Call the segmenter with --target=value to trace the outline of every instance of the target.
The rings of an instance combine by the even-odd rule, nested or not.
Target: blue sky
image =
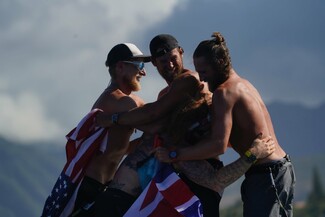
[[[107,53],[115,44],[123,42],[133,42],[145,53],[149,53],[148,44],[156,34],[163,33],[173,34],[179,41],[185,51],[185,66],[194,70],[191,56],[199,41],[209,38],[212,32],[219,31],[225,36],[232,57],[233,65],[237,73],[251,81],[259,90],[266,103],[277,101],[292,103],[298,103],[308,106],[317,106],[325,101],[325,45],[324,41],[325,35],[324,16],[325,2],[321,0],[288,0],[284,1],[250,0],[245,1],[237,0],[141,0],[133,1],[121,0],[117,1],[109,0],[39,1],[1,0],[0,8],[0,135],[13,140],[25,142],[48,141],[65,142],[64,137],[89,110],[101,92],[107,87],[110,78],[104,64]],[[148,102],[155,100],[157,93],[165,84],[153,67],[147,63],[147,76],[141,80],[143,88],[138,94]]]

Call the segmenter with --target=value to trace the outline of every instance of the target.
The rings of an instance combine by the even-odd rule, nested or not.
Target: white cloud
[[[231,2],[207,0],[203,2],[186,0],[140,0],[136,1],[122,0],[105,0],[43,1],[3,0],[0,4],[0,104],[1,131],[16,140],[17,125],[26,125],[28,117],[33,117],[35,124],[28,134],[25,129],[24,136],[20,135],[21,140],[37,140],[56,137],[61,141],[66,133],[87,113],[98,96],[109,82],[109,76],[104,65],[106,55],[110,48],[119,42],[133,42],[144,52],[148,52],[148,39],[158,32],[170,32],[178,38],[185,49],[185,62],[187,67],[193,68],[191,57],[191,50],[197,42],[209,35],[212,31],[219,29],[229,36],[229,45],[236,49],[231,49],[236,65],[241,65],[240,73],[249,73],[250,78],[257,80],[261,91],[265,90],[268,99],[290,99],[301,102],[322,100],[322,74],[324,54],[314,52],[322,46],[323,31],[320,27],[323,14],[313,12],[322,7],[309,4],[292,7],[293,0],[279,7],[277,2],[267,2],[271,10],[265,9],[264,3],[257,4],[257,0],[249,1],[244,4],[237,0]],[[148,102],[155,100],[158,90],[166,84],[153,67],[148,67],[147,76],[141,80],[143,88],[138,94]],[[298,73],[292,82],[286,83],[294,93],[282,88],[272,75],[272,70],[277,66],[277,72],[281,72],[286,65],[291,65],[290,70]],[[257,68],[267,59],[272,60],[271,54],[278,56],[277,64],[273,61],[263,65],[267,67],[270,75],[267,79],[271,86],[266,89],[261,81],[266,80]],[[292,20],[286,17],[288,8],[293,11],[295,23],[306,22],[299,26],[290,24]],[[303,79],[314,90],[299,88],[298,78]],[[307,7],[312,11],[307,18],[301,18],[301,12]],[[301,46],[298,56],[296,50],[288,51],[288,47],[282,45]],[[313,73],[318,72],[316,82],[312,75],[305,77],[304,70]],[[235,12],[234,19],[225,19],[230,9]],[[7,122],[15,123],[10,128],[2,125],[4,117]],[[300,32],[310,32],[309,38],[301,37]],[[274,19],[274,10],[279,14],[278,9],[282,9],[278,19]],[[45,127],[53,132],[48,135],[41,130]],[[274,49],[264,49],[267,44],[271,45]],[[301,60],[304,65],[294,64]],[[28,114],[17,118],[19,113]],[[311,48],[310,52],[306,51],[305,47]],[[278,35],[285,36],[278,40]],[[277,32],[280,25],[281,33]],[[281,79],[282,75],[276,77]]]
[[[44,106],[40,102],[38,98],[37,99],[33,93],[21,93],[21,94],[14,98],[11,96],[1,93],[0,94],[0,106],[1,110],[0,115],[1,124],[0,127],[0,131],[3,136],[19,142],[26,142],[48,140],[52,140],[59,136],[57,135],[62,135],[59,125],[56,121],[49,118],[45,116],[44,110]]]
[[[0,104],[1,102],[0,117],[1,122],[0,133],[10,139],[22,141],[57,140],[62,140],[67,131],[74,127],[91,106],[97,97],[110,81],[104,63],[108,50],[117,43],[128,41],[133,42],[140,41],[146,29],[163,20],[171,14],[176,6],[184,1],[172,0],[166,0],[152,1],[148,0],[128,1],[102,0],[52,1],[48,2],[12,0],[6,0],[1,3],[0,26],[0,64],[3,68],[0,72]],[[162,81],[156,81],[155,76],[151,73],[144,79],[143,86],[147,88],[157,88]],[[143,92],[138,93],[148,101],[154,100],[153,91]]]

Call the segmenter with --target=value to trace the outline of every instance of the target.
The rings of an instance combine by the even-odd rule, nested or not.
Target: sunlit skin
[[[268,111],[257,90],[246,80],[239,77],[232,67],[230,70],[229,77],[220,83],[220,79],[218,79],[219,73],[214,67],[208,63],[204,57],[198,57],[194,59],[195,70],[199,73],[200,81],[204,81],[208,83],[210,92],[213,92],[213,102],[211,107],[212,125],[212,131],[211,136],[200,141],[197,145],[179,149],[179,153],[178,160],[199,160],[217,156],[224,153],[230,144],[240,155],[244,154],[246,150],[250,148],[251,143],[258,134],[262,132],[264,136],[270,136],[274,139],[275,151],[264,159],[260,159],[258,163],[262,163],[282,159],[285,155],[285,153],[278,143]],[[168,155],[168,150],[159,149],[158,158],[165,162],[172,162]]]
[[[168,86],[160,92],[159,96],[157,101],[153,102],[119,115],[119,120],[116,126],[122,125],[135,126],[145,132],[156,133],[158,132],[163,141],[163,146],[156,149],[152,146],[152,141],[144,142],[139,145],[135,152],[130,154],[122,163],[112,181],[109,187],[119,189],[131,195],[137,196],[141,191],[137,169],[138,163],[149,157],[154,153],[157,158],[160,159],[159,155],[164,149],[166,158],[170,161],[168,148],[177,146],[177,144],[172,143],[172,139],[168,137],[169,135],[159,131],[156,132],[143,130],[143,124],[152,123],[160,118],[167,117],[175,111],[191,98],[197,100],[199,96],[205,96],[209,102],[211,98],[211,93],[208,89],[207,84],[199,81],[199,77],[197,73],[184,69],[182,60],[183,50],[179,48],[176,48],[158,57],[152,57],[152,62],[159,72],[159,73],[166,81]],[[241,158],[233,164],[223,173],[218,173],[207,161],[191,162],[195,164],[188,164],[185,161],[181,167],[184,173],[188,175],[194,182],[218,192],[222,192],[225,187],[240,177],[251,165],[245,158]],[[260,144],[254,153],[257,157],[262,158],[273,152],[273,141],[271,141],[264,146],[265,140],[259,140]],[[102,114],[97,117],[97,124],[104,127],[112,126],[111,115]],[[218,158],[217,154],[212,158]],[[202,174],[204,170],[205,174]]]
[[[182,60],[183,50],[180,48],[176,48],[161,56],[156,58],[152,58],[152,62],[157,69],[159,73],[166,81],[168,85],[160,93],[158,98],[161,98],[157,102],[149,104],[154,107],[151,107],[146,110],[135,115],[131,115],[127,120],[144,116],[144,118],[153,117],[149,114],[155,112],[160,116],[167,113],[171,108],[175,108],[179,102],[182,102],[186,96],[182,93],[194,94],[193,89],[201,90],[208,94],[209,93],[207,85],[200,86],[198,80],[198,74],[184,69]],[[132,153],[128,156],[126,161],[123,161],[110,185],[114,187],[130,194],[136,196],[141,192],[141,188],[139,188],[138,175],[134,168],[138,160],[149,156],[154,150],[152,146],[152,142],[151,141],[139,147],[147,151],[139,151],[142,153]],[[147,126],[136,126],[145,132],[152,132],[153,126],[149,125],[150,129],[143,129]],[[141,107],[141,109],[147,108],[148,104]],[[107,119],[110,120],[110,114]],[[155,125],[155,121],[151,124]],[[132,177],[132,182],[129,178]]]
[[[127,73],[123,74],[122,79],[122,84],[125,84],[125,86],[129,86],[129,89],[132,91],[138,91],[141,89],[141,85],[140,80],[142,77],[142,76],[146,76],[146,72],[145,69],[140,70],[135,65],[128,63],[122,63],[126,66],[124,67],[131,67],[130,72],[131,73]]]
[[[104,91],[93,106],[93,108],[99,108],[106,112],[119,112],[134,108],[135,107],[142,106],[145,102],[140,98],[131,92],[141,90],[140,79],[146,75],[145,69],[139,70],[135,65],[121,61],[116,64],[116,79],[112,80],[109,86]],[[127,151],[129,147],[129,139],[133,132],[133,128],[126,126],[120,126],[116,127],[112,127],[109,132],[109,137],[107,147],[111,147],[101,155],[95,155],[89,165],[86,172],[87,176],[97,180],[104,184],[108,182],[112,179],[115,172],[120,161]]]
[[[215,141],[210,142],[221,144],[221,152],[224,152],[229,141],[234,149],[239,153],[243,153],[249,146],[251,141],[258,132],[263,132],[264,135],[270,135],[274,139],[276,148],[274,153],[259,162],[260,163],[283,158],[285,153],[279,145],[274,132],[273,126],[265,106],[257,90],[246,80],[239,77],[232,67],[230,71],[229,77],[224,83],[220,84],[216,83],[218,74],[218,71],[209,64],[204,57],[193,58],[196,71],[199,73],[200,80],[208,83],[210,91],[214,93],[213,98],[212,113],[215,120],[213,126],[214,138],[220,138]]]

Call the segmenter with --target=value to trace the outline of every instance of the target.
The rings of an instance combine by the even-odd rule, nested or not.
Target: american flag
[[[169,164],[161,163],[160,167],[157,173],[153,179],[130,208],[124,216],[125,217],[142,217],[146,216],[151,217],[179,217],[183,216],[188,217],[202,217],[202,207],[200,202],[198,198],[193,194],[189,188],[179,177],[173,170]]]
[[[108,133],[106,128],[95,127],[95,116],[101,110],[97,109],[94,109],[87,114],[79,123],[76,127],[67,134],[66,153],[67,161],[50,194],[45,202],[45,203],[41,217],[66,217],[71,214],[78,189],[85,172],[85,169],[94,153],[98,150],[105,151],[108,137]]]

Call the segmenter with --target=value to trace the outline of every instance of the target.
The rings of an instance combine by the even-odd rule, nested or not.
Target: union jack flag
[[[203,217],[203,212],[201,204],[198,198],[194,195],[186,184],[182,181],[169,164],[161,163],[159,169],[157,173],[153,179],[130,208],[124,216],[125,217],[166,217],[164,216],[173,217],[179,217],[183,216],[188,217]]]
[[[101,110],[97,109],[94,109],[87,114],[79,123],[76,127],[67,134],[66,153],[67,161],[50,194],[45,202],[45,203],[41,217],[66,217],[72,213],[78,189],[85,172],[85,169],[94,153],[99,150],[105,151],[108,137],[108,130],[105,128],[95,127],[95,116]]]

